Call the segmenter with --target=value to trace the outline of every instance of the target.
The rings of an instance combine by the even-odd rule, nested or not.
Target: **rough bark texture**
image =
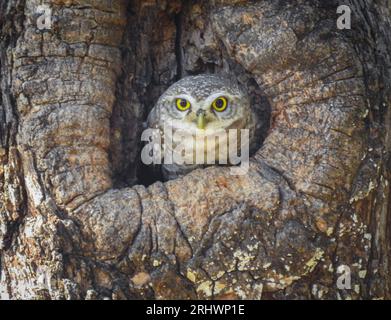
[[[333,1],[156,1],[54,0],[49,2],[53,12],[53,29],[40,31],[36,26],[38,0],[8,0],[0,3],[1,35],[1,141],[0,158],[1,192],[0,211],[1,277],[0,294],[2,298],[81,299],[171,298],[330,299],[391,298],[390,233],[391,104],[390,81],[391,59],[390,6],[387,1],[352,0],[352,30],[337,30],[336,25],[338,3]],[[143,182],[139,157],[142,123],[160,94],[183,75],[211,72],[233,75],[250,90],[255,110],[262,116],[262,146],[252,158],[249,173],[244,176],[231,176],[228,168],[216,167],[195,171],[183,178],[165,183],[158,181],[147,187],[137,183]],[[352,274],[352,290],[339,290],[336,285],[339,265],[350,266]]]

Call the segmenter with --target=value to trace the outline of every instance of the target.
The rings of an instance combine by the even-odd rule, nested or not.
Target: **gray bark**
[[[386,1],[352,1],[352,30],[337,30],[337,1],[140,1],[50,0],[53,18],[51,30],[36,30],[38,0],[10,0],[0,3],[1,67],[0,231],[1,269],[0,295],[4,299],[132,299],[136,298],[279,299],[390,299],[390,195],[391,61],[390,4]],[[255,110],[261,115],[260,149],[253,155],[248,175],[230,176],[229,168],[215,167],[194,171],[182,179],[144,186],[139,158],[142,123],[160,94],[183,75],[210,72],[233,75],[250,90]],[[351,269],[352,289],[338,289],[336,284],[341,264]]]

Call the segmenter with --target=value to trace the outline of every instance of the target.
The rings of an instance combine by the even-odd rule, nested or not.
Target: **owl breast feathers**
[[[196,168],[211,164],[211,160],[217,164],[231,164],[230,157],[221,159],[235,150],[236,155],[241,153],[241,129],[248,129],[249,137],[249,149],[253,143],[256,120],[255,114],[251,108],[249,96],[233,81],[221,76],[207,74],[187,77],[175,83],[164,92],[148,116],[147,124],[149,128],[159,129],[162,144],[161,157],[163,158],[169,154],[174,155],[168,159],[162,159],[162,173],[164,178],[169,180],[188,173]]]

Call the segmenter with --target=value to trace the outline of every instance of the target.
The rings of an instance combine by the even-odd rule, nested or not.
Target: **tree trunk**
[[[133,299],[137,298],[280,299],[391,299],[390,231],[391,219],[390,183],[391,175],[391,5],[386,1],[358,0],[347,3],[353,12],[351,29],[337,29],[337,1],[250,1],[230,0],[202,1],[119,1],[59,0],[46,1],[52,10],[50,29],[40,29],[37,25],[39,0],[7,0],[0,3],[1,66],[0,233],[1,299]],[[234,177],[226,167],[213,167],[195,171],[180,179],[164,183],[157,181],[148,186],[139,160],[142,123],[161,93],[171,84],[186,75],[207,72],[234,75],[250,92],[254,108],[261,117],[260,149],[252,156],[249,173]],[[351,286],[337,286],[340,276],[351,276]]]

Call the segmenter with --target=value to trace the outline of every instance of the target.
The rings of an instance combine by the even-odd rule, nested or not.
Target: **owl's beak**
[[[197,128],[200,129],[205,129],[206,122],[205,115],[205,111],[200,109],[201,110],[198,110],[196,114],[197,116]]]

